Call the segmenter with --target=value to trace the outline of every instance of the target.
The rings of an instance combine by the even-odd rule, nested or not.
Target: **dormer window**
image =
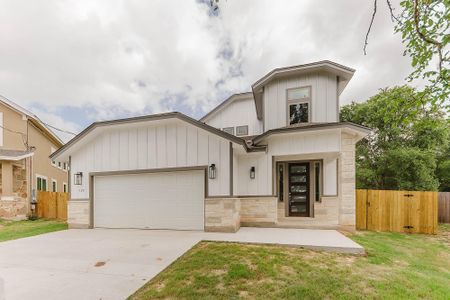
[[[311,87],[307,86],[309,87],[305,87],[290,89],[287,90],[287,125],[293,125],[302,123],[306,123],[310,122],[311,98]]]

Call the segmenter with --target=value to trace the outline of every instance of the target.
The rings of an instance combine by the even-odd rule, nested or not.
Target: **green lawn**
[[[48,220],[40,219],[32,221],[27,220],[21,221],[9,221],[0,219],[0,242],[10,240],[26,237],[33,236],[45,233],[67,229],[67,224],[63,222],[52,220]]]
[[[262,299],[284,298],[295,299],[450,299],[450,226],[441,226],[439,234],[435,236],[388,233],[362,232],[349,236],[366,248],[367,256],[359,256],[329,253],[287,247],[208,242],[201,242],[129,298],[131,299],[152,299],[156,298],[175,299],[235,299],[239,298]]]

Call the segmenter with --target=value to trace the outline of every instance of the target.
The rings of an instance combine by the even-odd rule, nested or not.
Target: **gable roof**
[[[337,75],[339,80],[338,85],[338,93],[340,94],[344,89],[354,74],[355,70],[349,67],[327,60],[320,61],[306,64],[278,68],[274,69],[258,80],[252,85],[252,89],[254,97],[257,115],[258,119],[262,120],[262,88],[269,82],[276,78],[305,73],[319,71],[326,71]]]
[[[62,140],[42,121],[35,115],[31,112],[10,100],[5,97],[0,95],[0,103],[1,103],[20,114],[27,116],[28,119],[50,139],[59,147],[60,147],[64,144]]]
[[[170,113],[165,113],[128,118],[104,121],[96,122],[93,123],[72,139],[62,147],[50,155],[52,159],[57,157],[65,151],[73,146],[82,139],[95,129],[101,127],[121,124],[134,123],[148,121],[153,121],[171,119],[178,119],[210,132],[228,140],[235,143],[243,146],[246,151],[258,151],[247,146],[245,140],[215,128],[192,118],[179,112],[168,112]]]
[[[254,97],[253,96],[252,92],[247,92],[243,93],[233,94],[209,112],[201,118],[199,120],[200,122],[204,122],[211,117],[235,101],[247,99],[251,97],[252,98]]]

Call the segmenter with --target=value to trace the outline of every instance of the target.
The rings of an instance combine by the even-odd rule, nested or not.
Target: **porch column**
[[[13,197],[13,167],[11,161],[1,161],[2,166],[1,170],[2,174],[2,193],[1,195],[2,199],[7,198]]]
[[[355,137],[346,133],[342,133],[341,140],[340,167],[339,165],[340,196],[339,219],[339,224],[343,226],[355,226],[356,222],[356,218],[355,211],[356,213],[355,194]]]

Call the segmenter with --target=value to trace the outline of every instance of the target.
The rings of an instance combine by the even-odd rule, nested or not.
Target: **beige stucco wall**
[[[68,183],[68,172],[61,169],[51,164],[49,156],[53,147],[55,150],[59,148],[57,144],[49,140],[40,129],[36,128],[33,124],[28,125],[29,141],[29,145],[36,147],[34,155],[32,159],[33,161],[33,188],[36,188],[36,174],[42,175],[48,178],[47,186],[49,191],[52,191],[52,179],[55,179],[57,182],[57,192],[63,192],[63,182]]]
[[[3,127],[19,132],[26,134],[27,132],[27,125],[26,116],[22,115],[6,106],[0,103],[0,111],[3,115]],[[25,146],[21,135],[7,130],[3,128],[3,145],[0,145],[0,149],[17,150],[26,150],[26,146]]]

